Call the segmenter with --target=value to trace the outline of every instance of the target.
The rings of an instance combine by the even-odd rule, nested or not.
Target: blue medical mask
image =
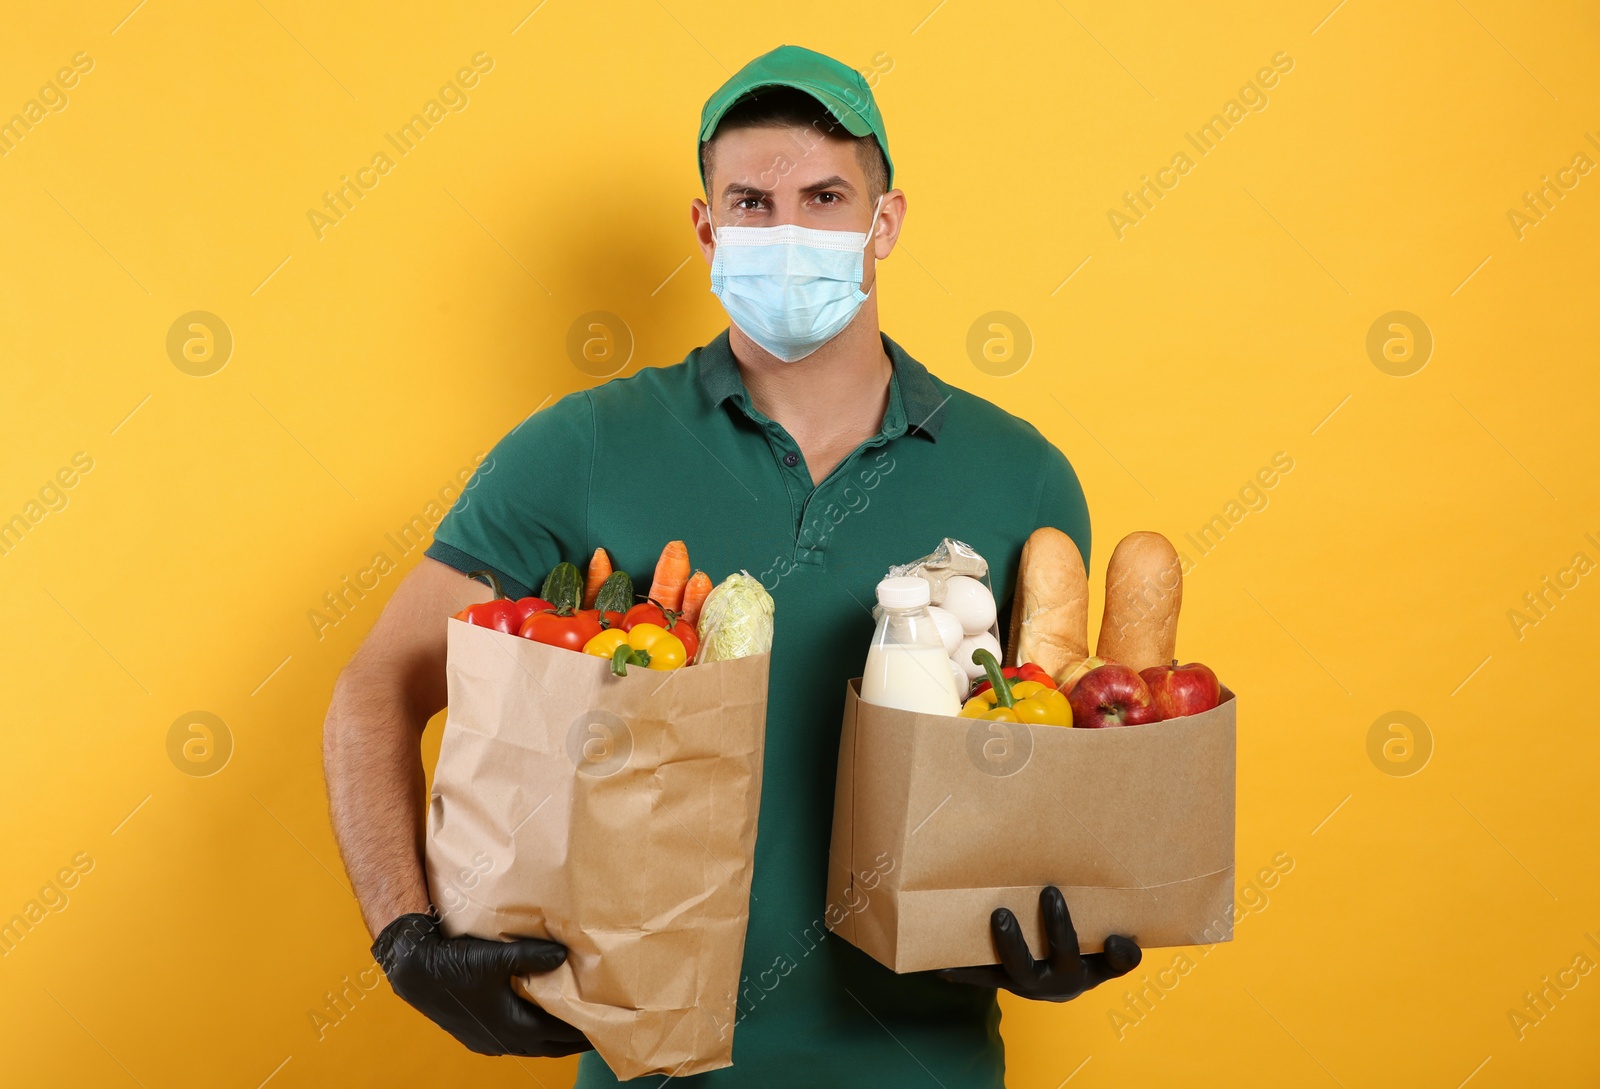
[[[859,290],[864,274],[864,249],[871,240],[883,196],[879,196],[867,232],[821,230],[790,224],[768,227],[725,226],[715,229],[716,248],[711,271],[711,291],[719,298],[734,323],[756,343],[784,363],[801,360],[831,340],[849,324],[870,295]]]

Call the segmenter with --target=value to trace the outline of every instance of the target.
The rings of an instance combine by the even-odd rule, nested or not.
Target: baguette
[[[1125,665],[1136,671],[1171,662],[1175,656],[1175,638],[1182,597],[1181,561],[1170,542],[1159,533],[1143,531],[1129,534],[1116,547],[1108,563],[1104,615],[1098,639],[1097,656]]]
[[[1049,672],[1058,684],[1088,653],[1087,622],[1088,600],[1087,575],[1079,549],[1068,535],[1052,527],[1040,527],[1030,535],[1021,552],[1011,617],[1007,660],[1012,666],[1032,662]]]

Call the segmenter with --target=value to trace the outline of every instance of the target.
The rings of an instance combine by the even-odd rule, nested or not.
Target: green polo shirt
[[[693,564],[718,580],[741,568],[762,580],[776,601],[763,785],[733,1067],[676,1081],[688,1087],[1001,1087],[1004,1061],[995,991],[945,982],[928,973],[897,975],[825,930],[826,876],[844,685],[861,672],[871,634],[875,586],[889,567],[927,554],[946,536],[968,542],[988,559],[998,599],[1009,602],[1022,543],[1041,524],[1059,527],[1089,556],[1089,518],[1079,481],[1065,457],[1030,424],[936,378],[885,335],[882,341],[894,367],[882,429],[815,485],[796,441],[752,405],[725,333],[675,366],[651,368],[566,397],[525,420],[494,447],[438,529],[427,555],[463,571],[493,569],[511,594],[526,594],[560,560],[583,564],[598,545],[645,586],[665,541],[684,539]],[[615,1085],[609,1069],[591,1052],[581,1062],[578,1087]]]

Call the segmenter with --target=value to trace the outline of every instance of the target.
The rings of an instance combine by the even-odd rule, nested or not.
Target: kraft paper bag
[[[1012,724],[905,712],[860,701],[858,680],[847,685],[829,871],[827,920],[832,930],[897,973],[998,963],[988,922],[993,909],[1004,905],[1014,912],[1036,957],[1046,948],[1038,895],[1048,883],[1061,888],[1084,952],[1100,951],[1110,933],[1126,934],[1145,948],[1231,941],[1233,923],[1236,699],[1224,688],[1222,704],[1209,712],[1140,726],[1088,729]]]
[[[769,654],[666,671],[630,667],[626,677],[613,676],[607,660],[450,620],[448,641],[448,712],[428,810],[427,874],[445,933],[493,939],[540,936],[566,944],[570,955],[557,971],[513,980],[522,995],[584,1032],[619,1079],[662,1073],[682,1076],[730,1066],[760,796]]]

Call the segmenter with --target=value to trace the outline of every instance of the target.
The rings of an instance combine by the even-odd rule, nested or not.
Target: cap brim
[[[770,80],[751,86],[711,117],[706,118],[699,137],[702,143],[710,139],[723,118],[736,105],[770,87],[786,87],[801,91],[816,99],[851,135],[858,137],[874,135],[872,126],[859,112],[834,95],[804,81],[798,80]]]

